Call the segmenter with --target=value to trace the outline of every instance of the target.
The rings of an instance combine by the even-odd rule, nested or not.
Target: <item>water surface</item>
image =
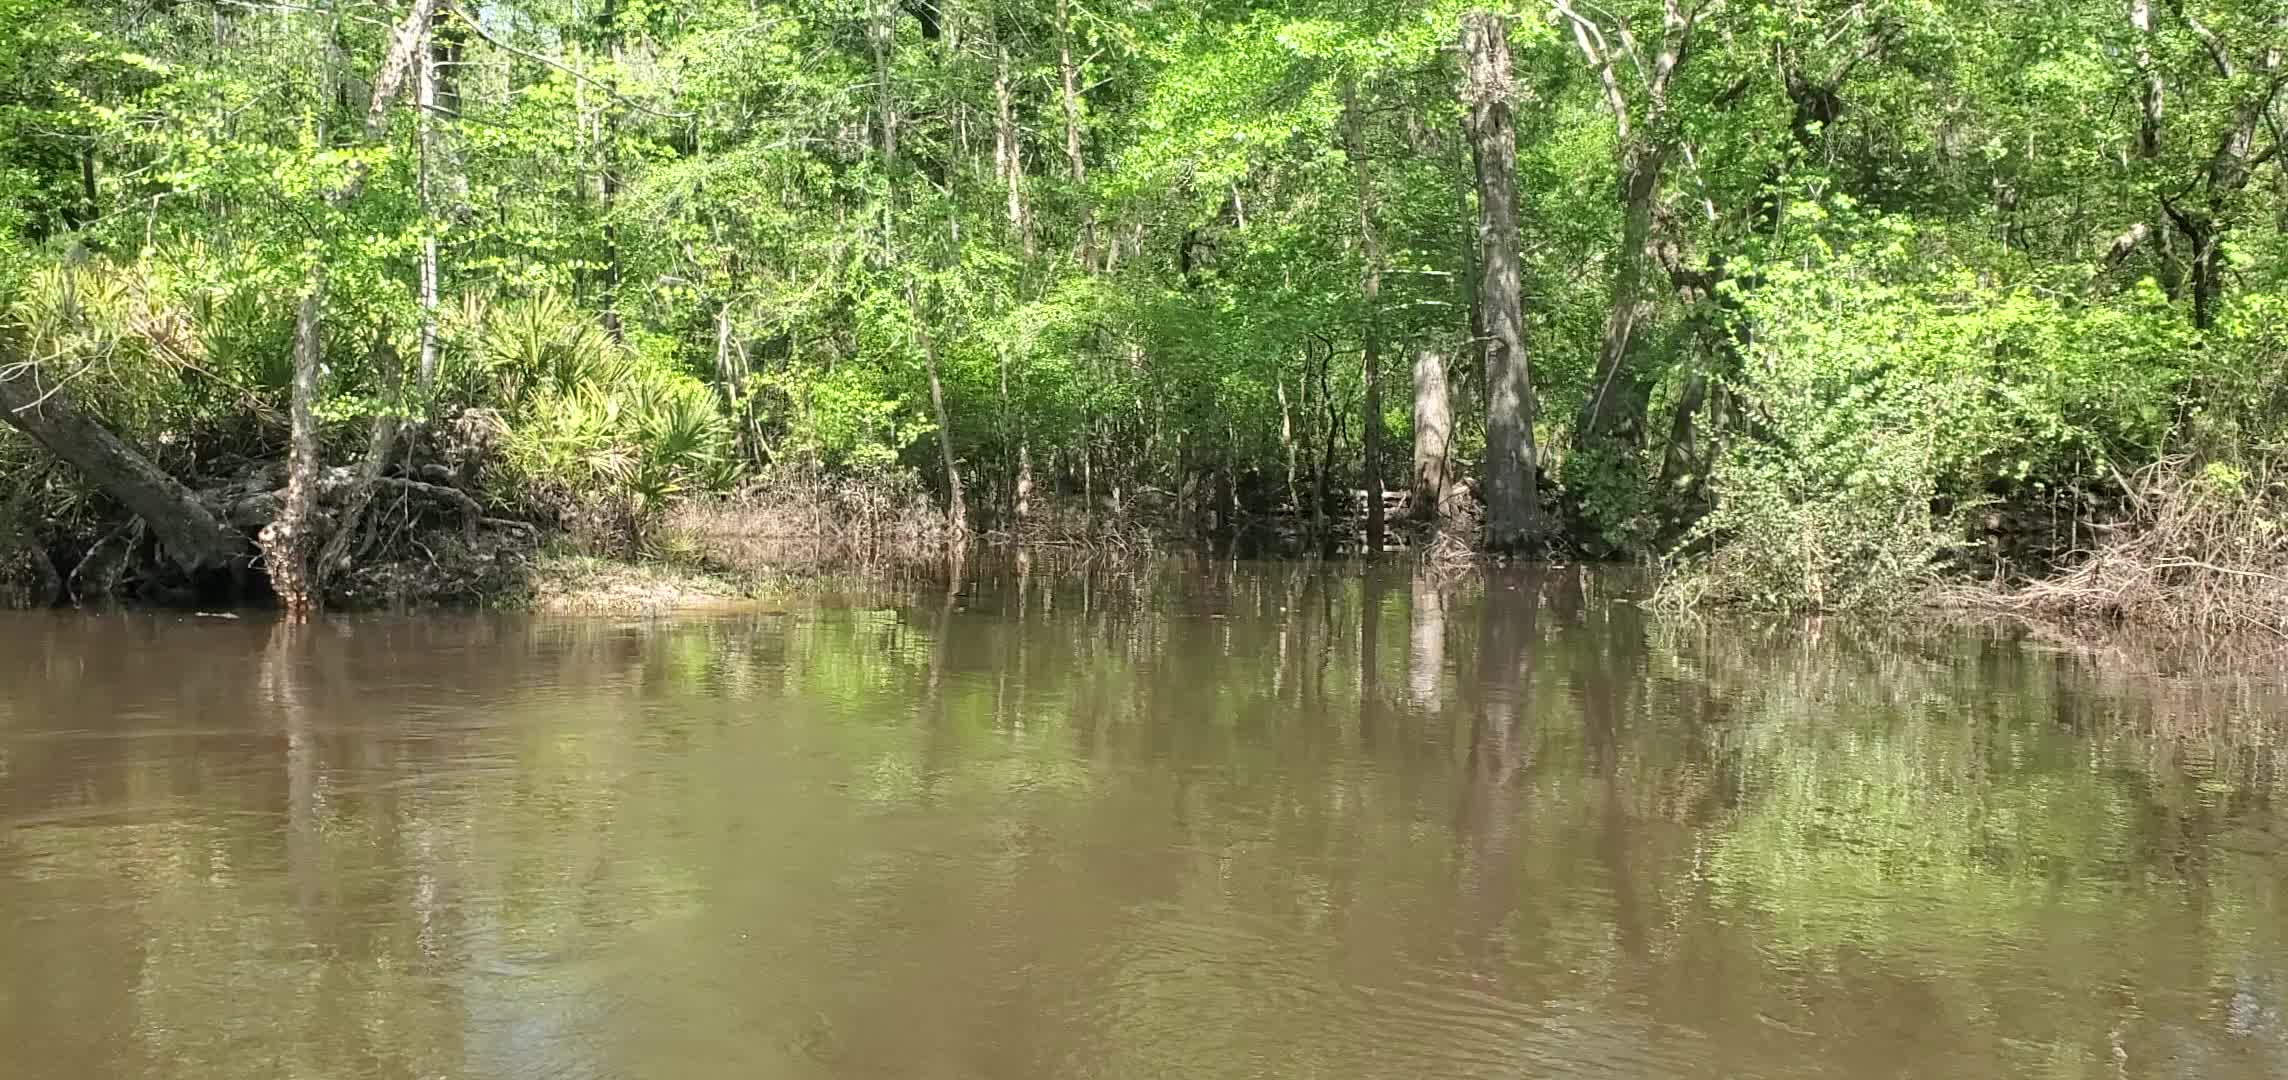
[[[1864,631],[1817,623],[1666,622],[1643,615],[1608,579],[1569,570],[1435,581],[1392,569],[1192,562],[1076,575],[978,569],[955,586],[803,603],[778,613],[628,621],[446,616],[335,619],[302,629],[166,614],[0,616],[0,1077],[59,1078],[2216,1077],[2288,1077],[2288,699],[2271,680],[2157,675],[1984,631]]]

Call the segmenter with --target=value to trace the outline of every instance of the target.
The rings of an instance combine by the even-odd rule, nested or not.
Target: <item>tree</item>
[[[1477,170],[1478,220],[1477,296],[1484,322],[1483,350],[1486,387],[1486,449],[1483,490],[1488,514],[1486,544],[1497,552],[1522,550],[1539,539],[1537,471],[1533,426],[1536,407],[1523,321],[1513,100],[1515,95],[1506,18],[1480,10],[1464,16],[1462,42],[1464,69],[1462,91]]]
[[[1369,554],[1380,553],[1384,543],[1385,517],[1382,468],[1381,331],[1380,294],[1383,256],[1375,221],[1374,182],[1355,80],[1345,79],[1342,89],[1344,143],[1356,177],[1358,210],[1358,231],[1365,268],[1361,287],[1362,313],[1361,407],[1362,465],[1366,504],[1366,548]]]

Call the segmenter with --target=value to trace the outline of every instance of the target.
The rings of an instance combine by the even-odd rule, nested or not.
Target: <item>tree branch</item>
[[[2228,79],[2234,76],[2235,70],[2229,51],[2219,37],[2195,16],[2187,12],[2185,16],[2186,22],[2203,44],[2220,76]]]
[[[535,62],[559,71],[605,94],[621,104],[633,109],[668,119],[691,119],[696,113],[661,110],[627,97],[616,90],[556,60],[509,45],[487,32],[479,23],[477,19],[461,9],[458,4],[447,3],[445,9],[456,17],[478,37],[494,47],[515,56]]]

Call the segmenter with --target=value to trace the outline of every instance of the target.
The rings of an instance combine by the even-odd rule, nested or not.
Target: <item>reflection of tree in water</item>
[[[1795,963],[1831,966],[1830,993],[1920,1000],[1934,1023],[2078,1058],[2094,1037],[2109,1060],[2117,1049],[2135,1076],[2225,1032],[2143,986],[2212,984],[2255,944],[2284,956],[2288,887],[2279,867],[2236,855],[2225,838],[2266,835],[2279,824],[2280,774],[2270,771],[2275,734],[2170,731],[2170,715],[2244,716],[2223,700],[2250,692],[2242,679],[2207,686],[2151,677],[2114,687],[2070,657],[2030,654],[2008,639],[1898,629],[1874,632],[1817,623],[1773,626],[1679,624],[1656,633],[1654,685],[1675,677],[1724,706],[1709,749],[1713,767],[1734,777],[1736,796],[1712,819],[1704,877],[1715,910],[1751,921],[1764,948]],[[2259,1074],[2288,1060],[2288,1047],[2274,1034],[2248,1066]],[[1818,1023],[1824,1009],[1804,1007],[1795,1022]],[[1967,1061],[1995,1051],[1956,1045]]]
[[[1472,933],[1484,940],[1490,954],[1501,951],[1500,938],[1515,898],[1519,839],[1526,790],[1519,780],[1528,758],[1524,728],[1532,683],[1543,578],[1537,570],[1517,574],[1489,569],[1479,604],[1480,625],[1470,730],[1456,833],[1462,847],[1462,891]]]
[[[541,1061],[576,1076],[654,1074],[703,1058],[701,1074],[1224,1075],[1593,1074],[2112,1075],[2118,1045],[2129,1075],[2278,1073],[2288,898],[2276,847],[2283,796],[2276,688],[2132,678],[1973,635],[1652,621],[1572,571],[1503,571],[1445,586],[1331,567],[1099,569],[1077,576],[981,560],[950,593],[941,581],[881,601],[685,623],[380,621],[212,631],[199,653],[168,632],[97,641],[40,660],[2,650],[10,776],[0,791],[0,912],[56,908],[81,917],[0,945],[8,970],[47,972],[58,1005],[0,1010],[0,1036],[74,1023],[182,1076],[288,1075],[323,1057],[408,1075],[497,1071]],[[189,735],[73,741],[70,725],[151,714],[162,701]],[[62,1075],[151,1073],[59,1056]]]
[[[1434,712],[1439,708],[1445,665],[1447,627],[1445,616],[1444,573],[1426,562],[1415,565],[1410,581],[1408,684],[1409,701],[1418,710]]]

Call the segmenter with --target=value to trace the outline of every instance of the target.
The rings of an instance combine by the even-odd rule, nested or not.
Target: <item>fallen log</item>
[[[17,355],[12,345],[0,341],[0,420],[18,429],[56,457],[74,466],[99,488],[146,522],[170,558],[186,572],[225,567],[246,554],[245,540],[224,526],[184,485],[142,456],[107,428],[81,411],[63,386],[43,377],[41,366]]]

